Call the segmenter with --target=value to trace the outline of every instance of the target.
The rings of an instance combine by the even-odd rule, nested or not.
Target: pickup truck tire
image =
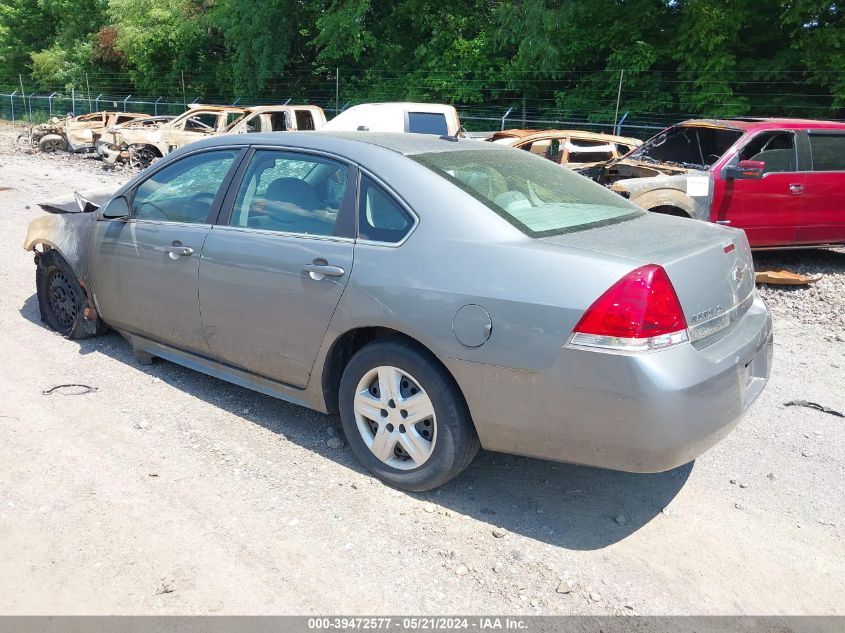
[[[107,329],[105,324],[95,313],[93,319],[86,319],[85,312],[88,307],[87,293],[70,267],[57,251],[51,250],[37,255],[36,280],[37,297],[42,320],[49,327],[69,339],[83,339],[98,335]]]

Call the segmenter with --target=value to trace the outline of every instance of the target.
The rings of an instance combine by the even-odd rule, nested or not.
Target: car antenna
[[[439,139],[453,142],[458,142],[460,137],[461,133],[465,132],[464,127],[460,126],[459,127],[454,135],[445,134],[440,136]]]

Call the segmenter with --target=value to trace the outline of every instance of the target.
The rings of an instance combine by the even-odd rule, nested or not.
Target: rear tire
[[[107,330],[104,322],[95,314],[93,319],[86,319],[85,312],[88,304],[86,292],[68,264],[57,252],[50,250],[38,256],[36,275],[37,296],[42,319],[50,328],[69,339],[85,339],[99,334]]]
[[[425,491],[441,486],[456,476],[468,466],[479,450],[480,444],[466,404],[454,380],[427,352],[401,339],[385,339],[366,345],[353,356],[344,370],[339,389],[339,406],[342,425],[350,446],[363,465],[379,479],[391,486],[409,491]]]
[[[54,153],[67,150],[67,143],[63,137],[53,134],[49,134],[39,139],[38,146],[40,151],[46,153]]]

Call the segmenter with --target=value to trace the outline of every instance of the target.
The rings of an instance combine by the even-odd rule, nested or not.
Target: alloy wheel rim
[[[356,389],[353,406],[357,429],[367,447],[377,459],[389,466],[401,470],[410,470],[420,467],[431,457],[437,438],[436,418],[433,405],[428,395],[415,378],[405,371],[391,366],[379,366],[369,371],[361,378]]]
[[[77,316],[77,307],[74,293],[70,283],[66,275],[61,271],[54,271],[50,276],[48,283],[48,293],[50,305],[53,313],[58,322],[66,329],[70,329],[73,325]]]

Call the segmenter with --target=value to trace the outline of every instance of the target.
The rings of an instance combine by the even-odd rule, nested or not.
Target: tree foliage
[[[437,100],[466,104],[501,104],[580,113],[605,120],[614,114],[621,77],[623,108],[639,112],[715,115],[819,113],[830,116],[845,105],[845,5],[817,0],[468,0],[395,0],[387,3],[374,0],[13,0],[0,0],[0,83],[12,84],[20,73],[43,90],[79,84],[89,74],[114,92],[175,95],[184,92],[207,97],[303,98],[325,103],[333,100],[335,69],[340,68],[343,101],[399,99]]]

